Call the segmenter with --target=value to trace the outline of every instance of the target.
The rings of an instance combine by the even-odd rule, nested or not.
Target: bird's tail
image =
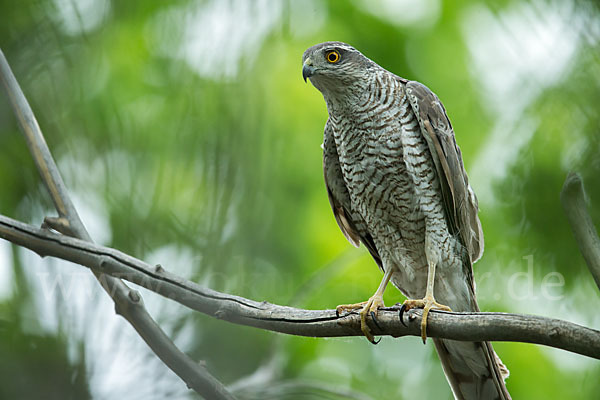
[[[447,379],[457,400],[510,400],[511,398],[504,381],[510,373],[495,352],[490,342],[467,342],[442,339],[433,339],[440,360]],[[480,311],[476,302],[473,297],[471,307],[475,311]]]
[[[511,399],[503,380],[508,376],[508,371],[494,351],[490,342],[464,342],[442,339],[433,339],[435,346],[443,367],[444,372],[456,399],[461,400],[494,400],[498,399],[505,400]]]

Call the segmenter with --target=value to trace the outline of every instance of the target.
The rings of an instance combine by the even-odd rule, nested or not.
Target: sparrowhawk
[[[402,78],[384,69],[347,44],[339,42],[327,42],[310,47],[303,55],[303,75],[324,95],[329,117],[325,126],[323,146],[324,175],[329,200],[336,220],[345,237],[354,245],[364,244],[384,274],[383,280],[374,295],[367,301],[359,304],[338,306],[338,311],[360,309],[361,329],[370,341],[375,341],[366,321],[368,315],[376,316],[378,308],[383,306],[383,293],[389,280],[409,299],[404,302],[403,308],[423,307],[424,311],[421,330],[425,342],[427,314],[431,308],[460,311],[478,311],[471,265],[481,257],[484,245],[476,197],[469,184],[451,124],[438,97],[423,84]],[[463,342],[435,339],[434,343],[450,386],[457,399],[511,399],[503,381],[509,374],[489,342]]]

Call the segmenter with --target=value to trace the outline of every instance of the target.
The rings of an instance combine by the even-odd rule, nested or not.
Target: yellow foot
[[[360,309],[364,308],[364,306],[369,302],[365,301],[364,301],[359,303],[353,304],[346,304],[338,305],[336,308],[336,314],[341,314],[345,312],[351,312]]]
[[[347,304],[336,306],[336,312],[338,315],[342,312],[354,311],[358,309],[362,309],[359,314],[361,318],[361,330],[367,339],[373,344],[377,344],[371,331],[367,324],[366,319],[369,314],[377,325],[376,317],[378,313],[378,309],[381,307],[385,307],[382,296],[374,295],[367,301],[354,304]]]
[[[412,299],[406,299],[402,305],[401,315],[400,318],[402,318],[403,312],[414,308],[424,308],[421,324],[421,336],[424,344],[427,338],[426,331],[427,319],[429,310],[434,309],[445,311],[452,311],[449,307],[436,302],[433,296],[427,296],[427,294],[425,298],[416,300]]]

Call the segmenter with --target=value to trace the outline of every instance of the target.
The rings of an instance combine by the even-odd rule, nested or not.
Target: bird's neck
[[[354,115],[362,109],[368,100],[369,96],[369,91],[367,89],[371,83],[367,78],[365,81],[356,82],[351,85],[347,85],[341,88],[337,88],[332,90],[326,90],[322,91],[324,98],[326,102],[329,115],[338,117]]]

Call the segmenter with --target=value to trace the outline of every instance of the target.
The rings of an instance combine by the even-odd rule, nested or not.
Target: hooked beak
[[[302,75],[305,82],[306,82],[308,77],[309,79],[314,73],[316,69],[312,66],[312,63],[309,58],[308,57],[304,63],[302,70]]]

